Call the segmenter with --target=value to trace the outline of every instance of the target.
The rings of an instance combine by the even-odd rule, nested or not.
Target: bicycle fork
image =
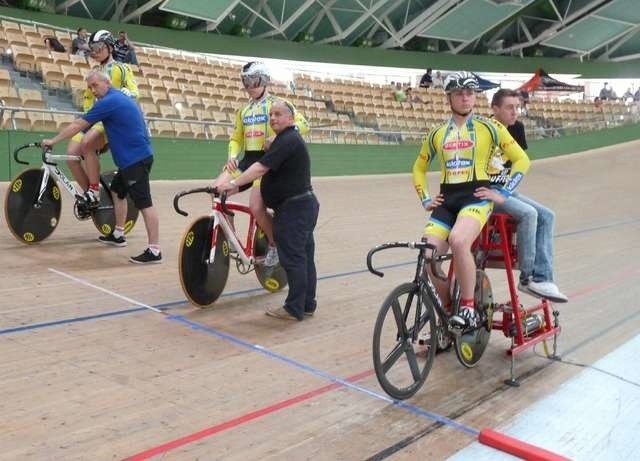
[[[212,264],[214,262],[217,243],[219,233],[221,230],[229,243],[237,252],[237,257],[241,260],[243,264],[248,266],[254,263],[253,258],[251,257],[247,257],[242,246],[237,238],[227,217],[216,211],[214,215],[213,235],[211,248],[208,260],[208,264]]]

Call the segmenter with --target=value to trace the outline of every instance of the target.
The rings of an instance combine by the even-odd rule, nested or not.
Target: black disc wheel
[[[100,201],[99,206],[91,215],[94,225],[102,235],[108,235],[112,233],[115,228],[115,218],[113,202],[110,190],[111,183],[116,173],[114,170],[101,175],[100,188]],[[133,228],[138,218],[139,212],[130,196],[128,194],[126,198],[127,204],[127,214],[123,233],[128,234]]]
[[[11,182],[5,198],[5,217],[9,228],[15,237],[22,242],[29,244],[40,242],[52,234],[58,225],[61,211],[61,197],[60,190],[53,179],[49,177],[43,194],[39,197],[43,170],[39,169],[29,169],[24,171]]]
[[[268,267],[261,264],[255,264],[255,273],[260,284],[269,292],[278,292],[287,286],[287,280],[286,273],[280,264],[273,267]],[[258,227],[254,236],[254,257],[259,258],[263,258],[266,254],[268,250],[268,240],[265,233]]]
[[[476,282],[474,295],[475,307],[481,319],[481,325],[476,329],[465,331],[461,335],[456,337],[454,342],[455,350],[458,359],[462,365],[468,368],[475,367],[484,353],[489,342],[492,327],[493,307],[493,298],[491,285],[488,276],[483,270],[476,269]],[[454,311],[458,313],[459,303],[454,304]]]
[[[181,243],[179,261],[179,276],[184,293],[193,304],[199,307],[207,307],[216,301],[222,293],[226,284],[229,272],[230,261],[229,254],[229,244],[223,233],[221,228],[218,228],[216,246],[212,251],[212,235],[213,217],[203,216],[194,221],[184,234]],[[213,250],[213,259],[209,262]]]
[[[375,373],[382,388],[387,394],[396,399],[402,400],[413,396],[423,385],[433,364],[437,345],[437,336],[435,312],[426,295],[418,297],[418,287],[412,283],[406,283],[395,288],[387,297],[381,307],[375,324],[373,338],[373,358]],[[420,301],[420,318],[415,343],[413,337],[416,322],[416,312]]]

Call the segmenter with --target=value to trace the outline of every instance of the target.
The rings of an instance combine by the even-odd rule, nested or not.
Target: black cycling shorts
[[[136,207],[140,210],[153,206],[150,190],[150,181],[149,176],[153,162],[153,155],[142,160],[123,169],[119,169],[111,183],[111,190],[116,193],[119,198],[124,199],[128,194],[133,201]]]

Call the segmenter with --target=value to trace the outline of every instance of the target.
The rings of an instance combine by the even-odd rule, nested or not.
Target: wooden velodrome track
[[[412,277],[414,252],[398,249],[379,256],[376,264],[389,267],[383,280],[370,275],[364,268],[366,251],[379,242],[418,239],[425,220],[408,175],[365,177],[315,178],[314,183],[322,207],[317,231],[318,315],[299,323],[268,318],[263,310],[281,304],[285,295],[262,292],[253,274],[242,276],[232,269],[224,296],[209,310],[198,310],[185,301],[178,278],[177,261],[179,240],[191,219],[207,212],[208,202],[203,196],[184,199],[191,216],[185,219],[172,212],[171,199],[175,193],[204,182],[153,182],[153,192],[160,214],[164,264],[150,267],[133,266],[126,259],[144,248],[146,241],[142,220],[130,236],[127,249],[100,246],[92,224],[74,220],[67,196],[59,228],[47,241],[33,246],[20,245],[9,232],[3,217],[0,229],[0,459],[236,459],[443,459],[475,440],[468,431],[501,425],[579,371],[577,367],[550,362],[529,351],[518,356],[517,373],[524,376],[520,389],[508,388],[501,383],[509,375],[508,340],[495,332],[478,368],[464,370],[451,352],[439,355],[425,386],[403,408],[386,401],[372,372],[371,335],[378,307],[393,286]],[[558,285],[572,300],[560,306],[563,331],[558,344],[562,357],[590,364],[637,334],[640,329],[640,208],[637,172],[639,141],[534,163],[521,190],[557,212],[556,267]],[[505,299],[506,282],[501,271],[490,271],[495,297]],[[143,305],[165,309],[165,314],[153,312]],[[455,426],[439,417],[450,418],[462,426]],[[7,182],[0,186],[3,203]]]

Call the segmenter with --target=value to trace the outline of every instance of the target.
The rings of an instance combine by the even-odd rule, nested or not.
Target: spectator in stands
[[[530,100],[530,96],[528,91],[525,89],[523,89],[519,91],[519,97],[522,109],[522,114],[526,116],[528,116],[528,105]]]
[[[56,37],[50,36],[48,36],[44,38],[44,42],[47,49],[51,51],[65,53],[66,51],[65,47],[64,47]]]
[[[602,101],[600,97],[595,97],[594,100],[594,104],[596,108],[601,109],[602,107]]]
[[[605,82],[602,89],[601,90],[599,96],[602,101],[615,99],[615,92],[614,94],[612,87],[607,83],[609,82]]]
[[[427,88],[431,87],[433,83],[432,74],[432,69],[428,68],[425,73],[421,78],[419,85],[420,87]]]
[[[121,30],[118,34],[118,39],[115,41],[113,49],[113,58],[117,61],[124,63],[137,65],[138,63],[134,47],[129,40],[128,36],[126,31]]]
[[[309,98],[313,98],[313,92],[310,86],[307,86],[303,87],[303,94],[304,96]]]
[[[634,94],[633,98],[634,102],[640,102],[640,88],[638,88]]]
[[[87,129],[98,122],[102,122],[111,142],[112,157],[119,170],[111,184],[116,220],[116,229],[109,240],[102,241],[118,247],[127,246],[123,231],[127,213],[126,196],[130,195],[136,206],[142,213],[148,237],[148,246],[142,254],[130,258],[131,263],[150,264],[163,262],[159,244],[159,222],[157,213],[153,205],[150,191],[149,176],[153,162],[153,153],[142,112],[135,101],[112,86],[111,77],[98,69],[92,69],[87,76],[86,82],[97,101],[90,110],[71,123],[52,139],[46,139],[41,142],[42,146],[51,148],[55,144]]]
[[[424,102],[421,97],[417,94],[414,93],[411,87],[408,87],[405,91],[406,96],[407,98],[407,102],[408,102],[412,105],[415,103],[422,103]]]
[[[77,36],[72,42],[72,47],[71,54],[76,54],[85,57],[90,54],[90,50],[89,45],[87,41],[88,33],[86,29],[82,27],[77,30]]]
[[[396,102],[400,102],[401,103],[406,101],[407,100],[407,96],[400,82],[398,82],[397,84],[396,82],[396,87],[393,94]]]
[[[73,136],[69,142],[67,149],[68,155],[81,155],[84,159],[84,166],[76,161],[67,161],[68,167],[81,188],[85,191],[84,198],[90,208],[96,208],[99,203],[99,185],[100,165],[97,153],[106,151],[108,140],[103,125],[98,123],[88,129]],[[114,40],[110,32],[101,29],[90,36],[89,43],[92,58],[99,63],[98,68],[111,77],[112,86],[134,100],[138,98],[138,89],[132,72],[128,65],[115,62],[112,57],[112,52]],[[95,94],[88,88],[84,91],[83,104],[83,112],[89,111],[95,103]]]
[[[518,258],[520,273],[519,289],[538,297],[543,297],[556,302],[567,302],[568,298],[560,292],[553,278],[553,239],[555,220],[555,215],[552,210],[517,192],[513,192],[510,196],[506,197],[492,187],[502,188],[511,173],[511,162],[504,158],[501,149],[497,148],[487,166],[492,188],[479,188],[474,195],[479,198],[492,200],[496,204],[493,212],[508,213],[517,221]],[[491,104],[494,119],[506,126],[513,138],[524,150],[528,149],[524,126],[518,119],[519,93],[508,89],[500,89],[494,94]]]
[[[286,273],[289,286],[289,292],[282,307],[267,309],[266,314],[281,319],[302,321],[307,316],[313,315],[316,309],[316,293],[317,279],[314,259],[315,247],[313,232],[317,222],[319,207],[319,203],[312,190],[310,171],[310,158],[306,145],[299,132],[294,119],[296,112],[293,106],[281,99],[273,100],[269,115],[270,126],[277,135],[266,150],[265,154],[234,180],[228,180],[218,186],[221,191],[233,191],[262,177],[261,194],[266,205],[274,210],[273,227],[281,263]]]
[[[628,101],[632,101],[634,96],[633,92],[631,87],[629,87],[622,97],[622,100],[626,102]]]
[[[442,89],[444,84],[444,77],[440,71],[436,71],[436,73],[434,77],[433,78],[433,88],[436,89]]]
[[[260,159],[269,148],[275,137],[275,132],[269,123],[269,117],[270,111],[275,101],[284,99],[270,95],[267,88],[270,81],[270,74],[265,64],[261,62],[248,62],[242,69],[240,75],[244,87],[250,98],[249,102],[236,112],[234,129],[228,147],[228,160],[222,172],[213,183],[214,187],[229,182],[233,183],[232,178],[239,176]],[[260,190],[260,182],[257,178],[253,185],[249,201],[249,207],[258,224],[265,233],[270,243],[264,262],[264,266],[275,266],[279,262],[277,249],[273,233],[272,218],[267,212]],[[296,126],[302,136],[309,131],[309,126],[305,118],[300,112],[296,111],[294,117]],[[244,151],[243,158],[238,162],[238,155]],[[245,190],[251,187],[250,183],[240,190]]]

